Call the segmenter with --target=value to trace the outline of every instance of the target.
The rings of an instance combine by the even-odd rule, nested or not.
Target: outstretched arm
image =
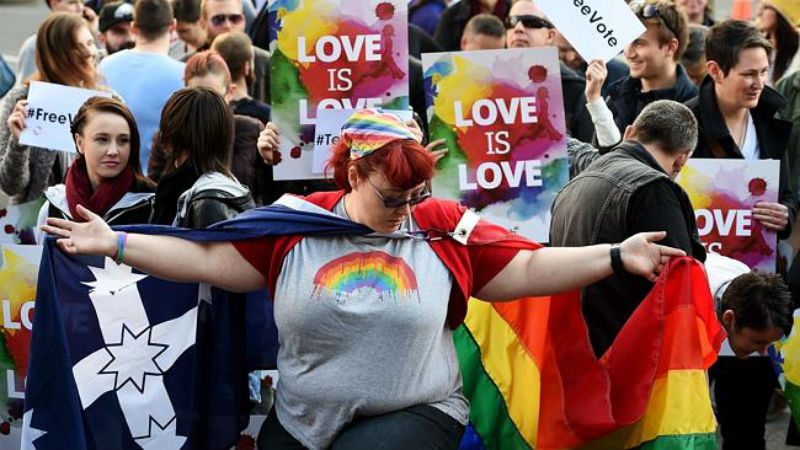
[[[568,247],[544,248],[534,251],[520,251],[511,262],[477,293],[477,297],[489,301],[502,301],[534,296],[548,295],[565,292],[591,284],[613,274],[610,254],[611,244],[602,244],[583,247]],[[671,256],[682,256],[686,254],[681,250],[654,244],[667,235],[663,232],[637,234],[625,240],[620,247],[621,256],[624,269],[631,273],[643,276],[654,282]]]
[[[124,263],[156,277],[179,282],[202,282],[234,292],[249,292],[266,286],[266,281],[263,275],[244,259],[230,242],[200,243],[173,237],[128,234],[124,252]],[[68,254],[76,254],[105,256],[113,259],[117,255],[118,235],[99,217],[79,205],[79,212],[89,220],[83,223],[77,223],[51,217],[42,228],[48,233],[58,237],[58,246]]]

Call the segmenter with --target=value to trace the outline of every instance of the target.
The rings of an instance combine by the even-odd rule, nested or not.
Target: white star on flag
[[[124,288],[135,284],[139,281],[147,277],[147,275],[138,274],[134,274],[131,267],[126,265],[119,265],[109,258],[105,259],[105,268],[100,268],[89,266],[89,268],[95,277],[96,281],[90,282],[83,282],[83,284],[93,288],[93,291],[108,292],[113,295]]]
[[[21,444],[21,450],[37,450],[33,442],[34,441],[48,432],[31,427],[34,410],[33,408],[24,413],[23,418],[23,424]]]
[[[106,350],[111,354],[112,360],[98,373],[115,375],[115,389],[118,389],[130,380],[140,392],[144,392],[145,377],[149,375],[160,376],[163,372],[155,360],[160,354],[167,350],[167,345],[151,342],[152,334],[152,328],[147,328],[137,336],[123,324],[120,344],[107,343]]]

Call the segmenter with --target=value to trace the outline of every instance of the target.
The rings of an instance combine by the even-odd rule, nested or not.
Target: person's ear
[[[668,56],[674,60],[675,60],[675,56],[680,46],[680,42],[677,38],[673,38],[669,40],[670,41],[666,44],[666,48],[667,56]]]
[[[715,83],[719,83],[723,80],[724,76],[722,69],[716,61],[711,60],[706,62],[707,72],[711,77]]]
[[[248,60],[249,61],[245,61],[243,68],[243,72],[245,76],[245,78],[251,74],[252,72],[252,62]]]
[[[547,45],[550,46],[555,46],[556,34],[556,30],[553,28],[548,28],[547,31]]]
[[[77,133],[75,134],[74,135],[74,141],[76,145],[76,150],[78,154],[83,155],[83,151],[82,148],[84,144],[84,139],[82,135],[78,133]]]
[[[731,333],[735,324],[735,314],[733,310],[728,309],[723,312],[721,320],[726,330],[729,334]]]
[[[173,18],[169,26],[169,30],[171,34],[175,32],[177,27],[177,23],[176,19]]]
[[[623,134],[623,138],[624,140],[628,140],[632,138],[635,134],[635,130],[632,125],[628,125],[625,130]]]
[[[359,183],[359,178],[357,170],[355,166],[351,164],[348,168],[348,180],[351,190],[355,190]]]

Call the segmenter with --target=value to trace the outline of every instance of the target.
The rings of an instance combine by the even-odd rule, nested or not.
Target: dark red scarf
[[[116,178],[101,183],[97,190],[93,191],[86,166],[85,161],[77,159],[69,168],[66,178],[66,196],[70,214],[75,222],[85,222],[84,218],[77,212],[77,205],[80,204],[96,214],[104,216],[112,206],[118,202],[126,193],[131,191],[134,181],[134,175],[129,165]]]

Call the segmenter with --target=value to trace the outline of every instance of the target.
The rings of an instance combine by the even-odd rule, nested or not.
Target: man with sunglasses
[[[103,59],[98,68],[109,86],[124,99],[136,119],[141,137],[141,145],[140,160],[145,171],[151,148],[153,135],[158,127],[162,108],[171,94],[183,87],[183,78],[184,64],[169,57],[170,37],[175,25],[171,0],[139,0],[134,4],[132,31],[135,37],[135,48],[120,51]]]
[[[607,103],[614,116],[615,122],[621,134],[633,122],[646,105],[654,101],[663,99],[684,102],[697,95],[697,88],[692,82],[679,62],[688,42],[688,25],[685,15],[679,11],[673,2],[665,0],[638,0],[630,3],[630,7],[646,27],[646,31],[625,48],[624,55],[630,66],[630,75],[617,81],[608,87]]]
[[[198,51],[209,49],[215,38],[221,34],[233,31],[246,32],[246,17],[241,0],[202,0],[201,9],[201,23],[206,30],[208,37],[207,44]],[[254,82],[248,89],[251,96],[265,103],[270,103],[269,75],[270,65],[270,53],[263,49],[253,46],[254,54],[253,64]]]
[[[548,20],[540,9],[531,0],[518,0],[513,5],[505,21],[506,31],[506,43],[508,48],[521,48],[555,46],[556,31],[554,25]],[[586,100],[584,92],[586,87],[586,80],[562,62],[560,67],[566,124],[567,129],[570,135],[579,140],[586,142],[591,142],[594,131],[594,127],[591,116],[585,106]]]

